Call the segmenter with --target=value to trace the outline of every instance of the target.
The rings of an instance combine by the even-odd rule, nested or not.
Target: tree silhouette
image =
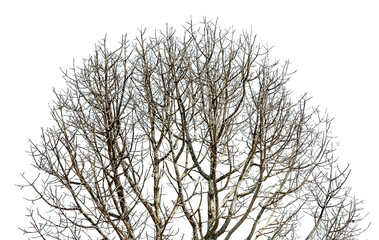
[[[349,167],[340,168],[333,157],[333,138],[330,133],[331,118],[308,105],[309,98],[306,94],[296,100],[290,99],[291,93],[285,86],[292,74],[288,71],[288,62],[269,61],[269,48],[260,46],[251,33],[243,32],[239,35],[232,29],[222,29],[214,22],[205,20],[198,24],[186,23],[182,38],[171,27],[148,38],[143,29],[138,37],[130,42],[124,36],[116,50],[109,50],[105,39],[97,45],[93,55],[68,71],[63,71],[67,84],[67,90],[55,93],[56,99],[50,110],[56,125],[43,129],[40,143],[31,142],[31,155],[40,174],[35,178],[24,178],[37,195],[31,201],[38,203],[30,209],[31,228],[24,229],[32,238],[51,239],[191,239],[197,240],[236,239],[353,239],[363,231],[358,225],[362,217],[361,202],[349,195],[350,189],[344,185],[350,173]]]

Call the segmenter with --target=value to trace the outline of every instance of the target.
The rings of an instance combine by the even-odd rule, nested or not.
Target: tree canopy
[[[55,92],[56,98],[50,110],[56,125],[43,129],[40,142],[31,142],[31,153],[36,169],[41,173],[35,178],[24,178],[36,194],[35,206],[30,209],[31,228],[23,229],[29,236],[42,239],[192,239],[196,240],[237,239],[355,239],[363,230],[359,224],[363,216],[361,202],[350,195],[350,187],[344,186],[351,170],[348,166],[340,168],[334,156],[333,137],[330,132],[331,118],[309,105],[309,97],[305,94],[298,99],[291,99],[291,92],[286,87],[291,75],[288,62],[272,61],[269,57],[270,49],[258,44],[254,35],[249,32],[236,33],[233,28],[223,29],[215,22],[205,20],[199,24],[187,23],[181,36],[171,27],[147,37],[144,29],[131,41],[124,35],[117,49],[109,50],[105,39],[97,44],[93,55],[64,73],[68,89]]]

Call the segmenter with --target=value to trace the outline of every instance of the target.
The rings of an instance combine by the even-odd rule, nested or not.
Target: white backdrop
[[[330,116],[335,118],[332,129],[340,144],[338,153],[341,163],[351,163],[353,171],[349,183],[353,188],[353,193],[359,198],[365,201],[365,209],[370,212],[368,220],[372,222],[371,228],[360,239],[377,239],[379,209],[378,205],[379,161],[378,153],[379,117],[378,69],[379,65],[379,18],[377,1],[360,0],[354,1],[325,0],[313,1],[272,0],[260,1],[225,0],[159,1],[89,1],[85,0],[77,1],[67,0],[63,1],[16,0],[0,2],[0,111],[1,144],[0,205],[1,211],[0,226],[2,239],[27,239],[17,228],[27,224],[28,219],[24,217],[28,204],[22,199],[23,193],[14,185],[22,182],[20,173],[30,171],[31,158],[24,152],[28,149],[28,138],[38,140],[41,128],[51,124],[48,105],[54,97],[52,91],[53,86],[58,89],[65,87],[59,67],[70,68],[74,57],[79,62],[93,52],[94,44],[106,34],[110,40],[115,42],[120,40],[121,34],[128,33],[132,38],[141,26],[152,30],[165,28],[166,23],[178,28],[192,17],[194,21],[200,21],[204,15],[209,19],[219,18],[220,25],[227,27],[233,25],[238,29],[252,29],[260,43],[274,45],[273,56],[284,61],[288,59],[292,62],[292,70],[297,70],[290,84],[296,95],[307,91],[313,98],[312,103],[328,110]]]

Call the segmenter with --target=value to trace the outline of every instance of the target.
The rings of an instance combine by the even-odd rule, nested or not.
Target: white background
[[[38,140],[41,127],[51,126],[48,103],[54,98],[52,88],[62,89],[65,85],[59,67],[65,69],[71,67],[73,58],[79,62],[93,52],[95,43],[106,35],[113,42],[120,40],[121,34],[128,33],[132,38],[136,33],[138,28],[142,26],[151,30],[164,29],[166,23],[178,28],[192,17],[194,21],[200,21],[204,15],[209,19],[219,18],[219,22],[224,28],[233,25],[238,29],[251,29],[257,34],[259,43],[274,45],[273,56],[283,60],[291,59],[293,70],[297,70],[289,86],[297,93],[307,92],[313,97],[312,104],[328,110],[329,115],[335,118],[332,129],[340,144],[338,155],[342,164],[351,163],[352,173],[348,184],[353,187],[353,194],[364,201],[366,210],[370,213],[367,219],[372,222],[371,228],[360,239],[377,239],[379,209],[378,205],[379,161],[378,155],[379,117],[378,111],[379,97],[378,87],[379,49],[379,7],[375,1],[362,0],[356,1],[321,0],[317,1],[268,0],[188,1],[85,1],[81,0],[69,1],[10,0],[0,2],[0,149],[1,168],[0,177],[0,221],[1,239],[27,239],[17,228],[26,225],[28,220],[25,216],[28,204],[22,199],[25,192],[14,186],[23,182],[19,173],[30,172],[31,159],[25,152],[28,148],[28,138]]]

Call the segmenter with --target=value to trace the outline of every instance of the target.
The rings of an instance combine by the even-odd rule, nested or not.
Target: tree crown
[[[204,20],[201,24],[188,23],[184,28],[184,34],[180,38],[171,27],[149,38],[143,30],[133,42],[123,37],[117,50],[108,50],[105,39],[97,45],[93,55],[84,61],[81,67],[75,66],[64,74],[67,84],[67,90],[55,93],[56,99],[50,111],[56,125],[43,130],[40,144],[31,142],[31,154],[41,175],[34,181],[26,180],[37,194],[37,199],[48,205],[48,213],[30,210],[32,229],[24,231],[42,239],[210,239],[265,239],[354,239],[363,230],[357,225],[361,219],[361,202],[350,196],[345,183],[350,171],[348,167],[340,169],[333,157],[332,137],[330,133],[330,119],[308,104],[309,99],[306,94],[296,101],[291,100],[286,84],[290,77],[288,63],[270,62],[269,49],[256,44],[255,36],[245,31],[238,35],[231,29],[222,29],[214,22]]]

